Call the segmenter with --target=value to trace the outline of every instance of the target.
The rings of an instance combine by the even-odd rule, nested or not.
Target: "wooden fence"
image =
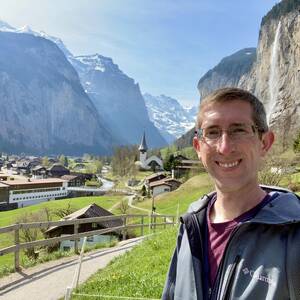
[[[160,215],[156,214],[148,215],[138,214],[140,215],[119,215],[89,218],[70,220],[44,222],[22,223],[18,223],[0,228],[0,234],[11,232],[14,232],[14,245],[1,249],[0,250],[0,256],[10,253],[14,253],[14,263],[16,271],[20,270],[20,250],[36,247],[46,246],[66,240],[75,240],[75,252],[78,252],[78,240],[82,237],[113,232],[121,232],[124,240],[126,237],[127,230],[133,228],[141,228],[141,235],[144,235],[144,227],[151,227],[154,232],[157,226],[162,226],[175,225],[177,222],[176,217],[172,215]],[[74,234],[66,235],[58,237],[48,238],[24,243],[20,242],[20,232],[21,230],[37,228],[45,228],[47,229],[54,226],[65,226],[68,225],[74,225]],[[123,225],[121,226],[100,229],[78,233],[78,231],[80,224],[91,223],[97,223],[105,221],[120,220],[121,218]],[[139,224],[129,222],[129,220],[137,218],[141,220]],[[145,219],[149,219],[149,223],[145,223]]]

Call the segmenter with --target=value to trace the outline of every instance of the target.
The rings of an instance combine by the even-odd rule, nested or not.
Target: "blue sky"
[[[164,94],[175,98],[185,105],[197,105],[199,98],[197,87],[197,82],[209,69],[213,67],[223,58],[243,48],[257,46],[258,37],[261,19],[279,0],[253,0],[249,1],[235,0],[103,0],[0,0],[0,18],[15,27],[29,25],[34,30],[38,31],[42,30],[50,34],[61,38],[72,53],[77,55],[98,53],[112,58],[124,72],[138,82],[143,93],[147,92],[156,95]]]

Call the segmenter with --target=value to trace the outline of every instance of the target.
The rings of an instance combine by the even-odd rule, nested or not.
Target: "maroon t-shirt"
[[[212,287],[216,278],[218,268],[228,241],[232,232],[238,224],[254,217],[258,211],[272,199],[275,197],[268,195],[266,195],[264,199],[256,206],[233,220],[221,223],[212,223],[209,217],[211,209],[216,199],[212,199],[209,204],[207,211],[208,237],[208,258],[210,274],[210,283]]]

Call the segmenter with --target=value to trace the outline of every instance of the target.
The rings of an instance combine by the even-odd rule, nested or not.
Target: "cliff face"
[[[113,63],[112,59],[96,54],[83,56],[69,57],[69,59],[78,72],[82,84],[97,109],[105,124],[118,139],[118,144],[139,144],[143,131],[145,131],[148,137],[148,142],[150,147],[160,147],[167,144],[158,130],[150,120],[148,114],[144,99],[140,91],[139,85],[131,78],[122,72],[117,65]]]
[[[224,58],[212,69],[207,72],[199,81],[198,86],[199,93],[201,98],[206,96],[213,91],[219,88],[224,87],[237,86],[242,77],[250,71],[254,62],[256,58],[256,48],[247,48],[240,50],[231,55]]]
[[[111,150],[112,138],[110,134],[102,125],[97,112],[93,104],[82,88],[77,73],[56,45],[48,40],[28,34],[7,32],[0,32],[0,102],[1,106],[0,121],[0,143],[2,151],[17,152],[27,152],[39,154],[54,153],[78,154],[86,152],[101,153],[107,153]]]
[[[290,1],[285,0],[278,4],[264,17],[260,31],[257,52],[257,59],[251,71],[239,81],[239,86],[251,90],[262,100],[265,105],[270,126],[276,131],[278,136],[285,146],[295,135],[300,128],[300,34],[300,1]]]

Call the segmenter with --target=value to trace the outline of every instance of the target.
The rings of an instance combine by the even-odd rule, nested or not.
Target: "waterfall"
[[[281,23],[281,21],[279,21],[276,31],[271,53],[270,64],[269,85],[269,95],[270,97],[268,102],[266,106],[267,119],[268,123],[270,122],[270,118],[274,108],[276,104],[277,99],[279,90],[278,83],[279,85],[278,62],[279,46],[280,48],[279,42]]]

